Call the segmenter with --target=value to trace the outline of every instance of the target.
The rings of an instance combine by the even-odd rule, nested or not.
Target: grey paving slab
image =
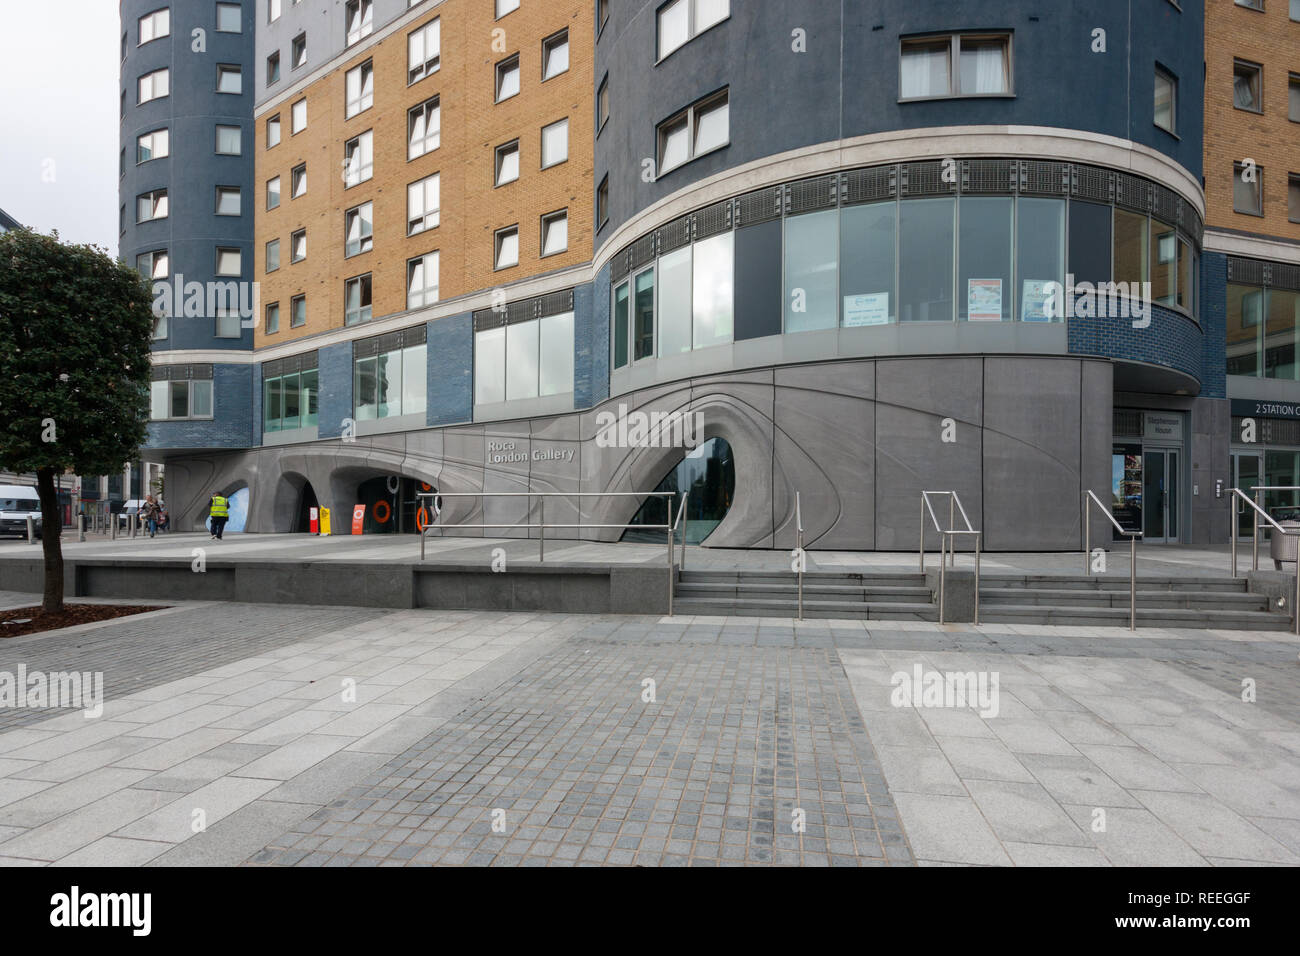
[[[970,796],[955,796],[908,793],[896,793],[895,797],[901,814],[906,823],[909,840],[918,859],[941,862],[980,865],[1009,865],[1011,861],[997,836]]]

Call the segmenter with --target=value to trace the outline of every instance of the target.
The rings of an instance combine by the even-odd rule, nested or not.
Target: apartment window
[[[568,33],[566,29],[544,40],[542,50],[542,61],[543,65],[542,80],[545,81],[569,71],[569,44]]]
[[[602,180],[597,189],[596,200],[596,217],[598,229],[604,226],[609,220],[609,192],[608,173]]]
[[[269,273],[280,269],[280,239],[274,239],[266,243],[266,253],[265,257],[266,261],[265,271]]]
[[[1234,185],[1233,196],[1234,212],[1262,216],[1262,189],[1263,167],[1255,166],[1249,168],[1249,179],[1247,179],[1248,169],[1244,164],[1238,163],[1234,165]]]
[[[711,151],[725,146],[729,141],[729,115],[728,92],[724,91],[692,106],[660,125],[658,131],[659,155],[658,169],[661,174]]]
[[[306,310],[305,295],[298,295],[292,297],[290,301],[290,328],[305,326],[306,316]]]
[[[266,60],[266,81],[267,85],[271,85],[279,81],[281,77],[281,73],[280,69],[281,63],[279,50],[269,54]]]
[[[373,245],[373,202],[366,202],[345,212],[345,257],[349,257],[370,251]]]
[[[218,247],[216,257],[216,275],[221,276],[237,277],[241,275],[242,267],[242,258],[240,250],[236,248],[222,248]]]
[[[366,274],[345,281],[345,325],[353,325],[369,321],[371,317],[372,301],[371,303],[372,289],[371,274]]]
[[[541,139],[541,168],[547,168],[568,161],[568,118],[543,127]]]
[[[218,308],[214,317],[214,334],[215,338],[232,339],[239,339],[242,334],[242,317],[238,311],[224,308]]]
[[[597,120],[597,127],[598,131],[603,128],[610,115],[610,105],[608,85],[608,75],[602,81],[597,94],[597,105],[598,109]]]
[[[1007,34],[982,35],[976,34],[959,34],[945,37],[909,39],[902,40],[900,63],[900,99],[910,99],[973,96],[1007,95],[1011,93],[1011,36]]]
[[[295,263],[303,261],[306,257],[307,253],[307,235],[305,229],[301,229],[291,233],[291,263]]]
[[[1235,0],[1236,5],[1242,6],[1253,10],[1263,11],[1264,7],[1264,0]]]
[[[304,196],[307,188],[306,173],[306,164],[301,164],[291,169],[291,198],[295,199]]]
[[[501,102],[520,93],[520,71],[518,54],[496,64],[496,102]]]
[[[137,197],[137,223],[149,221],[168,217],[168,193],[166,189],[159,189],[142,194]]]
[[[218,32],[242,33],[242,23],[241,6],[237,3],[227,3],[217,2],[216,7],[216,28]]]
[[[237,156],[241,154],[241,128],[237,126],[231,126],[217,125],[216,130],[216,154]]]
[[[137,256],[137,269],[144,278],[158,280],[166,279],[169,274],[169,256],[166,250],[148,252]]]
[[[1154,77],[1154,121],[1156,125],[1171,133],[1176,133],[1176,100],[1177,83],[1171,74],[1157,67]]]
[[[225,186],[217,186],[216,191],[216,215],[223,216],[239,216],[241,212],[241,193],[239,187]]]
[[[1288,213],[1289,221],[1294,222],[1300,222],[1300,175],[1294,174],[1289,175],[1288,186]]]
[[[411,236],[438,226],[440,219],[440,174],[435,174],[408,185],[408,228],[407,235]]]
[[[408,111],[408,161],[437,149],[440,144],[440,99],[436,96]]]
[[[373,177],[373,131],[367,131],[345,143],[344,174],[345,188],[350,188]]]
[[[1260,65],[1240,60],[1234,60],[1234,108],[1255,112],[1262,112],[1262,69]]]
[[[121,37],[121,60],[124,61],[128,54],[128,35],[125,31]]]
[[[440,65],[440,19],[435,19],[408,35],[408,85],[413,84],[438,70]]]
[[[427,406],[427,346],[414,329],[402,333],[403,344],[384,351],[368,348],[354,362],[354,416],[359,421],[371,420],[424,413]],[[357,343],[364,348],[367,343]]]
[[[517,265],[519,252],[518,243],[518,226],[514,225],[497,231],[494,235],[494,268],[499,270]]]
[[[119,234],[125,234],[126,218],[126,206],[124,204],[119,207]]]
[[[372,61],[368,61],[348,71],[346,75],[346,93],[345,118],[349,118],[373,106],[374,84]]]
[[[659,8],[657,17],[658,33],[658,59],[662,59],[695,37],[729,16],[729,0],[672,0]]]
[[[211,378],[206,379],[164,380],[151,382],[151,420],[211,419],[212,415],[213,382]]]
[[[265,330],[266,334],[273,334],[279,332],[280,312],[280,306],[277,301],[266,306],[265,321]]]
[[[305,32],[295,36],[291,42],[291,69],[296,69],[305,65],[307,61],[306,33]]]
[[[517,9],[518,9],[520,0],[495,0],[495,17],[498,19]]]
[[[143,45],[148,42],[168,36],[170,32],[170,15],[169,10],[164,8],[142,16],[138,20],[138,45]]]
[[[347,38],[347,45],[352,45],[371,33],[373,28],[373,0],[348,0],[346,6]]]
[[[515,140],[496,148],[495,160],[495,185],[500,186],[518,179],[519,175],[519,141]]]
[[[137,141],[137,164],[169,156],[169,129],[160,129],[138,136]]]
[[[268,0],[268,23],[276,21],[281,15],[281,0]]]
[[[433,304],[438,301],[439,273],[439,253],[435,251],[408,261],[407,300],[407,309],[413,309]]]
[[[1289,7],[1289,19],[1293,21],[1300,21],[1300,0],[1290,0]]]
[[[222,64],[217,66],[217,92],[228,94],[242,94],[242,73],[239,65]]]
[[[266,125],[266,148],[271,148],[278,145],[281,140],[281,122],[280,115],[277,114],[267,120]]]
[[[541,216],[541,257],[550,256],[567,251],[567,209]]]
[[[138,80],[138,105],[152,100],[168,96],[169,92],[169,70],[165,68],[142,75]]]
[[[1293,122],[1300,122],[1300,75],[1292,74],[1289,77],[1289,119]]]
[[[266,208],[269,210],[277,208],[280,204],[281,192],[281,178],[277,176],[267,181],[266,189],[267,199],[267,203]]]
[[[305,129],[307,124],[307,100],[303,98],[292,104],[291,111],[291,135],[295,135]]]

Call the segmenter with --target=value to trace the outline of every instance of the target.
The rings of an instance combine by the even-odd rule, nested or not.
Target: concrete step
[[[1019,575],[999,573],[981,574],[981,587],[1060,590],[1120,590],[1127,592],[1129,588],[1129,579],[1127,575],[1088,576],[1084,575]],[[1139,563],[1138,581],[1139,591],[1241,593],[1246,593],[1247,585],[1245,578],[1234,579],[1227,575],[1220,577],[1155,577],[1143,575]]]
[[[861,586],[816,584],[805,580],[804,589],[805,602],[810,600],[861,603],[903,602],[926,603],[931,600],[931,592],[926,586],[877,585]],[[739,584],[706,582],[698,583],[691,580],[683,580],[678,585],[678,593],[684,597],[719,600],[750,599],[797,599],[798,587],[796,583],[743,583]]]
[[[855,587],[876,586],[925,586],[925,575],[913,572],[849,573],[810,571],[804,574],[805,588],[812,585]],[[679,578],[682,582],[743,585],[796,585],[799,576],[789,571],[711,571],[686,569],[680,572]]]
[[[1137,629],[1149,627],[1246,630],[1251,631],[1290,631],[1292,627],[1289,617],[1284,615],[1252,611],[1161,608],[1138,608]],[[1129,611],[1127,607],[1050,607],[1027,605],[1001,605],[985,606],[982,602],[980,610],[980,624],[1012,624],[1128,627]]]
[[[803,614],[805,618],[856,619],[938,621],[937,607],[929,603],[877,602],[850,603],[833,601],[809,601],[805,595]],[[725,600],[679,597],[674,602],[674,613],[681,615],[792,618],[798,617],[798,600],[772,599]]]
[[[1097,590],[987,587],[982,584],[980,591],[981,606],[1036,606],[1077,608],[1088,607],[1129,607],[1129,591],[1110,588]],[[1139,608],[1178,608],[1235,611],[1268,611],[1268,599],[1264,595],[1225,592],[1153,591],[1141,589],[1137,592],[1137,604]]]

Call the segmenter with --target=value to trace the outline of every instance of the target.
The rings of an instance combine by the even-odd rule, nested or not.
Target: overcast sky
[[[41,0],[31,4],[0,0],[0,6],[12,17],[21,9],[21,29],[12,23],[0,30],[0,179],[0,207],[21,223],[44,233],[56,229],[65,241],[101,244],[113,255],[117,254],[119,37],[117,0]]]

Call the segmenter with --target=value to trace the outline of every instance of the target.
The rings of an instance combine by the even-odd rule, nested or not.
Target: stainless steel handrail
[[[681,523],[682,529],[680,551],[680,568],[685,571],[686,563],[686,523],[688,519],[685,516],[687,510],[689,491],[683,491],[682,496],[679,514],[679,519]]]
[[[440,537],[444,537],[447,526],[440,521],[442,511],[437,505],[437,499],[456,498],[510,498],[521,497],[529,499],[528,514],[532,511],[531,499],[540,498],[540,523],[492,523],[482,522],[451,527],[474,529],[539,529],[539,561],[544,561],[545,529],[625,529],[635,527],[646,530],[665,530],[667,534],[668,595],[668,614],[673,615],[674,593],[673,537],[676,526],[674,515],[675,492],[451,492],[418,492],[417,498],[433,499],[433,511]],[[667,524],[643,525],[592,523],[547,523],[544,519],[545,498],[594,498],[632,497],[642,499],[653,497],[665,498],[668,510]],[[424,561],[426,555],[425,538],[436,523],[432,519],[420,533],[420,560]],[[581,520],[581,506],[577,514]],[[680,521],[680,510],[676,517]]]
[[[1143,532],[1126,530],[1119,523],[1113,514],[1091,490],[1086,490],[1083,494],[1082,508],[1085,539],[1085,574],[1091,577],[1091,546],[1090,509],[1094,503],[1120,534],[1128,536],[1130,540],[1130,630],[1136,630],[1136,539],[1143,536]]]
[[[1300,491],[1300,486],[1249,486],[1249,490],[1254,492],[1253,500],[1238,488],[1229,489],[1239,495],[1261,513],[1270,524],[1282,533],[1288,533],[1282,529],[1263,511],[1260,493],[1266,491]],[[1237,519],[1240,513],[1237,509],[1234,495],[1230,495],[1233,522],[1231,530],[1231,540],[1233,555],[1233,577],[1236,577],[1236,557]],[[1252,571],[1258,571],[1258,539],[1259,523],[1256,518],[1252,531]],[[1300,562],[1298,562],[1298,573],[1300,573]]]
[[[1231,545],[1232,578],[1237,578],[1237,566],[1236,527],[1239,514],[1237,500],[1245,501],[1257,514],[1254,520],[1253,535],[1254,563],[1253,570],[1258,571],[1258,535],[1260,526],[1259,517],[1278,533],[1286,535],[1300,535],[1300,529],[1285,529],[1259,505],[1238,488],[1231,488],[1230,500],[1232,514]],[[1293,632],[1300,636],[1300,561],[1297,561],[1296,574],[1296,587],[1291,610],[1293,618]],[[1253,491],[1270,490],[1300,490],[1300,488],[1285,486],[1250,486]]]
[[[925,573],[925,514],[929,513],[931,521],[941,536],[939,606],[939,623],[946,624],[946,570],[950,565],[955,568],[955,535],[973,535],[975,539],[974,562],[974,596],[973,623],[979,624],[980,578],[982,532],[974,529],[956,491],[921,491],[919,558],[920,556],[920,572]],[[949,525],[947,529],[940,526],[929,499],[931,495],[949,497]],[[965,526],[964,530],[955,527],[958,512]]]
[[[798,609],[797,619],[801,621],[803,617],[803,595],[804,571],[806,564],[806,557],[803,547],[804,530],[802,522],[800,493],[796,490],[795,511],[797,538],[796,547],[797,565]]]

